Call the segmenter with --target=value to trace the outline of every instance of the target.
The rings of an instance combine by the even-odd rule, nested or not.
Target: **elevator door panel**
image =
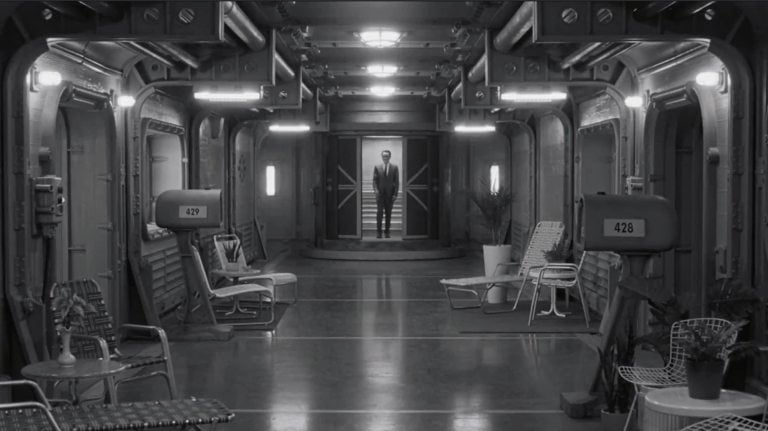
[[[437,163],[437,146],[433,139],[425,138],[415,138],[407,138],[404,142],[404,162],[403,189],[402,194],[404,202],[404,238],[428,238],[436,236],[437,228],[437,186],[438,182]]]
[[[361,142],[359,137],[339,137],[330,139],[326,170],[326,185],[327,197],[326,201],[328,209],[327,222],[328,234],[329,238],[361,238],[361,183],[360,172]]]

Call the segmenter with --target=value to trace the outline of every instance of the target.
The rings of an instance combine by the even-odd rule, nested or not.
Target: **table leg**
[[[110,376],[104,379],[104,383],[106,387],[109,398],[109,402],[112,404],[116,404],[118,403],[116,386],[115,382],[114,377]]]
[[[538,315],[549,315],[553,314],[558,317],[566,317],[565,313],[559,311],[556,306],[556,288],[553,284],[550,288],[550,309],[539,312]]]

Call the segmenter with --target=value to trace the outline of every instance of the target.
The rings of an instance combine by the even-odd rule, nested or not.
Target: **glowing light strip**
[[[564,100],[567,98],[567,93],[563,92],[535,93],[506,92],[505,92],[501,94],[501,99],[518,102],[548,102]]]
[[[305,124],[273,124],[269,126],[269,130],[273,132],[306,132],[310,130],[310,126]]]
[[[454,129],[455,132],[464,133],[485,133],[494,132],[496,129],[494,125],[469,125],[464,124],[460,125],[455,125]]]
[[[258,92],[237,92],[239,93],[231,92],[195,92],[193,98],[211,101],[226,102],[237,102],[252,101],[261,99],[261,94]]]

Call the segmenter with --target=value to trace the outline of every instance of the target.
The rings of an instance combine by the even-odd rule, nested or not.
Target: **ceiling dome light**
[[[388,30],[370,30],[368,31],[364,31],[359,34],[361,40],[365,45],[378,48],[391,47],[397,43],[402,35],[400,32]]]
[[[398,67],[394,65],[384,64],[371,64],[366,67],[366,71],[371,74],[377,77],[389,77],[393,75],[398,71]]]
[[[370,88],[370,92],[374,95],[381,97],[385,97],[390,96],[396,91],[395,87],[391,86],[373,86]]]
[[[122,95],[117,98],[117,105],[121,107],[130,107],[134,106],[136,101],[134,97],[129,95]]]
[[[496,131],[495,125],[489,124],[458,124],[454,127],[454,131],[460,133],[488,133]]]
[[[501,94],[501,99],[517,102],[550,102],[564,100],[567,98],[567,93],[556,91],[551,92],[540,93],[528,92],[506,92]]]
[[[625,98],[624,102],[626,107],[634,108],[641,107],[643,104],[643,98],[640,96],[629,96]]]
[[[37,83],[42,86],[56,86],[60,84],[62,80],[62,77],[60,73],[56,71],[40,71],[37,75]]]
[[[721,75],[719,72],[705,71],[706,72],[701,72],[696,75],[695,81],[698,85],[711,87],[716,86],[720,84]]]

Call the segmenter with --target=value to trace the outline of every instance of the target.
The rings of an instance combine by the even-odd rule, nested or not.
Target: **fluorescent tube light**
[[[706,72],[701,72],[696,75],[695,81],[698,85],[711,87],[716,86],[720,84],[721,76],[720,72],[704,71]]]
[[[56,86],[60,84],[62,80],[62,77],[60,73],[56,71],[41,71],[37,73],[37,83],[42,86]]]
[[[305,124],[273,124],[269,126],[269,130],[273,132],[306,132],[310,130],[310,126]]]
[[[381,48],[394,46],[399,40],[401,36],[401,32],[386,30],[372,30],[368,31],[364,31],[359,34],[361,40],[365,45],[373,47]]]
[[[643,98],[640,96],[629,96],[624,99],[625,106],[632,108],[635,108],[643,106]]]
[[[567,98],[567,93],[554,91],[554,92],[537,93],[531,92],[506,92],[501,94],[501,99],[518,102],[550,102],[564,100]]]
[[[460,133],[488,133],[496,131],[495,125],[486,124],[484,125],[479,125],[459,124],[454,127],[454,131]]]
[[[242,102],[259,100],[262,95],[258,92],[251,91],[237,92],[213,92],[203,91],[194,93],[194,98],[211,101],[224,102]]]
[[[134,106],[136,101],[134,97],[129,95],[122,95],[117,98],[117,105],[121,107],[130,107]]]
[[[371,74],[377,77],[389,77],[393,75],[398,71],[398,67],[394,65],[382,64],[371,64],[366,67],[366,71]]]
[[[396,91],[395,87],[391,86],[373,86],[369,89],[371,93],[377,96],[384,97],[391,96]]]
[[[276,192],[276,170],[274,165],[268,165],[266,168],[266,196],[275,196]]]

